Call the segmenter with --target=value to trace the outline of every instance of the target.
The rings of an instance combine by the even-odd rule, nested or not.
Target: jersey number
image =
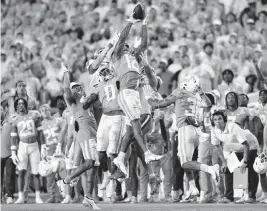
[[[112,100],[115,100],[116,97],[115,92],[115,87],[112,85],[107,85],[107,87],[106,85],[104,89],[105,91],[106,98],[108,102]]]
[[[125,56],[128,66],[129,69],[134,70],[138,72],[139,70],[139,66],[137,62],[133,56],[130,56],[126,54]]]
[[[58,143],[58,138],[57,140],[58,133],[56,133],[56,130],[59,128],[53,127],[55,128],[51,128],[43,131],[44,133],[45,138],[46,142],[47,145],[51,145],[57,143]]]
[[[31,136],[35,135],[35,124],[33,120],[28,120],[24,121],[18,122],[18,130],[20,131],[19,134],[20,137]]]

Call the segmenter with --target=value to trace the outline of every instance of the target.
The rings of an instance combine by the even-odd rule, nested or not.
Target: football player
[[[24,203],[23,182],[29,162],[31,169],[31,173],[33,174],[36,193],[35,203],[39,203],[44,203],[43,202],[40,196],[40,185],[39,170],[40,154],[37,141],[41,141],[41,156],[44,157],[46,156],[46,145],[44,141],[44,137],[41,124],[39,112],[35,111],[28,111],[28,104],[26,100],[22,98],[18,98],[14,103],[15,114],[11,115],[10,120],[12,126],[11,133],[11,143],[12,159],[15,165],[17,165],[19,172],[18,183],[19,199],[14,203],[19,204]]]
[[[218,179],[219,171],[219,165],[209,166],[205,164],[201,164],[196,161],[192,161],[192,157],[195,149],[198,145],[199,142],[203,142],[210,138],[208,134],[201,131],[200,128],[200,117],[202,112],[203,107],[207,107],[211,105],[211,102],[203,92],[199,85],[199,81],[197,77],[193,75],[188,75],[178,89],[174,90],[166,99],[162,100],[158,100],[150,98],[148,101],[154,108],[162,108],[170,105],[175,103],[175,111],[177,120],[178,136],[179,143],[178,146],[178,155],[181,161],[182,167],[185,171],[187,178],[189,182],[189,190],[184,200],[186,201],[190,200],[191,196],[195,196],[199,194],[199,192],[195,185],[194,176],[192,170],[199,171],[203,171],[211,174],[213,179],[216,180]]]
[[[67,132],[67,125],[62,118],[52,117],[51,114],[51,110],[48,104],[44,104],[42,105],[41,105],[39,111],[40,109],[41,116],[43,117],[42,126],[45,139],[45,141],[47,148],[47,156],[53,157],[54,154],[59,155],[63,154],[62,153],[62,144],[64,140],[66,132]],[[47,182],[48,192],[50,196],[45,203],[56,203],[55,189],[56,183],[56,173],[53,172],[52,175],[48,176],[47,178]]]
[[[81,174],[97,165],[96,161],[98,158],[96,147],[96,121],[92,112],[92,107],[84,110],[82,102],[85,96],[86,96],[82,86],[78,83],[70,83],[68,70],[62,63],[64,70],[64,75],[63,84],[65,97],[68,104],[72,107],[73,111],[73,115],[75,122],[76,139],[75,150],[74,166],[79,166],[74,171],[63,180],[64,184],[74,183],[78,181]],[[85,202],[94,209],[99,209],[94,202],[93,198],[89,197],[91,194],[91,188],[88,188],[86,195],[84,198]],[[92,185],[92,181],[94,181],[94,174],[88,179],[88,185]],[[79,165],[82,159],[85,161],[80,165]]]
[[[105,189],[109,181],[109,176],[115,172],[115,167],[113,163],[114,158],[117,156],[121,143],[122,138],[125,132],[125,116],[118,103],[117,97],[119,92],[116,85],[117,79],[114,75],[114,71],[110,67],[108,64],[106,65],[102,65],[99,70],[99,74],[102,79],[98,86],[89,97],[84,104],[84,108],[86,109],[94,103],[98,98],[102,105],[103,112],[98,129],[97,134],[97,150],[99,153],[100,162],[103,167],[103,159],[106,152],[111,161],[109,172],[104,170],[104,178],[100,189]]]
[[[147,148],[144,141],[144,137],[142,133],[141,126],[140,118],[141,114],[141,105],[140,98],[138,90],[140,79],[140,68],[138,63],[136,59],[136,54],[140,54],[144,49],[146,41],[142,35],[142,41],[139,48],[133,51],[129,48],[129,45],[125,42],[127,38],[131,28],[133,24],[140,21],[135,19],[131,16],[126,27],[122,31],[113,53],[111,57],[111,60],[114,65],[114,69],[116,74],[118,78],[118,84],[117,84],[119,91],[118,102],[121,108],[124,112],[126,116],[127,126],[127,131],[133,130],[134,136],[145,155],[145,161],[148,162],[152,160],[156,160],[161,158],[162,156],[152,154]],[[126,153],[121,151],[116,159],[114,159],[115,164],[125,173],[126,173],[124,162],[125,154]],[[126,140],[131,140],[131,133],[126,133],[123,139],[122,144]],[[146,28],[146,21],[143,21],[142,31],[147,31],[143,29]]]

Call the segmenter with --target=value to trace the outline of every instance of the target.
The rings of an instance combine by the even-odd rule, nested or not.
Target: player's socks
[[[111,175],[112,174],[108,171],[103,173],[104,177],[101,185],[100,188],[102,190],[106,189],[106,185],[107,186],[109,182],[109,178]]]

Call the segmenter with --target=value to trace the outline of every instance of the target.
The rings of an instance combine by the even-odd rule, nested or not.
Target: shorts
[[[128,121],[131,121],[136,119],[140,119],[141,113],[141,108],[140,95],[138,91],[136,90],[128,89],[125,89],[121,90],[118,96],[118,103],[121,108],[124,112]]]
[[[181,165],[184,163],[191,161],[194,153],[195,148],[199,145],[199,142],[203,142],[208,140],[209,139],[209,135],[206,133],[201,132],[200,128],[197,128],[191,125],[186,125],[188,126],[183,126],[178,129],[178,157],[180,157]]]
[[[19,161],[18,166],[17,164],[18,170],[27,170],[28,168],[28,162],[30,165],[31,169],[31,173],[35,175],[39,174],[39,170],[40,156],[41,158],[39,149],[38,144],[37,142],[31,143],[25,143],[20,141],[17,153]]]
[[[109,115],[102,114],[102,115],[97,132],[97,151],[105,151],[109,154],[114,154],[118,153],[121,145],[122,138],[124,135],[126,131],[125,122],[125,116],[121,115],[107,116]]]

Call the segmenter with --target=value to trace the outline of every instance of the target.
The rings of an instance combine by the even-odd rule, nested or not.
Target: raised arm
[[[118,41],[116,45],[114,50],[113,57],[115,57],[115,59],[117,59],[121,58],[123,50],[125,43],[126,40],[129,34],[131,28],[133,24],[140,21],[141,20],[134,19],[131,15],[130,19],[126,20],[128,21],[128,23],[124,29],[123,29],[121,33]]]
[[[70,88],[70,82],[68,69],[62,64],[62,68],[64,68],[63,84],[63,86],[65,98],[67,102],[70,106],[74,103],[76,103],[76,102],[72,95]]]
[[[142,65],[147,76],[149,81],[150,86],[156,91],[158,90],[158,81],[157,77],[153,68],[149,65],[147,57],[147,52],[143,52],[143,54],[142,52],[140,56],[142,64]]]
[[[148,39],[147,36],[148,38],[147,25],[147,16],[143,21],[142,25],[141,36],[141,44],[139,45],[137,49],[137,53],[139,53],[144,52],[147,48]]]
[[[110,50],[111,50],[115,43],[117,43],[119,39],[119,37],[116,32],[115,32],[112,37],[109,43],[98,56],[94,62],[90,64],[90,61],[87,62],[86,67],[90,75],[95,73],[100,66],[104,59],[107,55]]]

